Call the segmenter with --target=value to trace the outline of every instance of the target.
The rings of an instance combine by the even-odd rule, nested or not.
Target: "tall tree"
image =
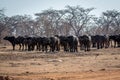
[[[0,9],[0,43],[3,37],[3,32],[4,32],[6,28],[5,23],[5,17],[6,17],[4,13],[4,9]]]
[[[90,12],[95,8],[88,8],[86,9],[79,6],[66,6],[66,12],[67,18],[66,18],[69,23],[69,24],[71,27],[75,35],[77,36],[82,35],[80,33],[87,25],[92,17],[92,15],[90,15]]]
[[[102,18],[104,23],[103,27],[103,31],[105,32],[103,32],[105,35],[112,34],[111,32],[111,28],[112,30],[114,28],[113,24],[114,25],[113,23],[116,18],[119,14],[119,12],[115,10],[107,10],[107,11],[102,13],[102,17],[100,18]]]
[[[17,15],[10,17],[9,24],[11,25],[9,25],[11,29],[12,35],[17,35],[15,36],[22,35],[29,35],[34,34],[34,30],[33,27],[34,29],[33,24],[33,19],[32,21],[31,16],[27,15],[21,16],[23,15]]]
[[[41,13],[37,13],[35,14],[37,17],[37,21],[40,25],[40,28],[41,26],[44,31],[44,34],[47,36],[51,36],[57,34],[59,34],[59,31],[61,23],[61,19],[62,17],[65,13],[61,10],[47,9],[49,10],[45,10]]]

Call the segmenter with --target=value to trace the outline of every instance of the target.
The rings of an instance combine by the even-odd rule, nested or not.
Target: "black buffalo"
[[[81,36],[77,37],[79,38],[80,47],[81,51],[82,49],[86,51],[90,51],[90,40],[88,36],[86,35]]]
[[[41,41],[42,49],[43,53],[44,51],[48,52],[48,46],[50,46],[50,38],[46,37],[41,37]]]
[[[28,51],[33,51],[34,50],[36,45],[37,45],[37,41],[35,37],[28,37],[26,38],[27,42],[26,40],[28,47]]]
[[[67,52],[68,50],[68,38],[65,36],[61,36],[55,35],[58,39],[59,37],[60,42],[60,46],[64,48],[62,49]]]
[[[70,52],[78,52],[78,48],[77,50],[78,46],[78,41],[77,37],[73,36],[68,36],[67,38],[68,44],[68,48]]]
[[[16,45],[17,43],[20,47],[19,48],[19,50],[24,50],[24,47],[26,43],[25,42],[25,37],[21,36],[18,36],[16,39]]]
[[[103,47],[108,48],[109,46],[109,38],[108,37],[104,35],[105,36],[101,35],[94,35],[96,36],[91,36],[92,47],[97,47],[97,49],[102,49]]]
[[[37,50],[41,51],[42,47],[42,37],[36,37],[36,44]]]
[[[28,42],[28,37],[18,36],[17,38],[13,36],[8,36],[4,37],[4,40],[8,40],[12,45],[13,46],[13,50],[15,50],[15,46],[18,45],[19,45],[19,50],[24,50],[25,48],[25,51],[28,47],[29,41]]]
[[[15,46],[17,42],[16,38],[13,36],[7,36],[3,38],[5,39],[3,40],[8,40],[12,45],[13,46],[13,50],[15,50]]]
[[[110,34],[109,39],[111,43],[113,40],[114,44],[114,47],[120,47],[120,34],[118,35],[111,35]]]
[[[50,47],[50,51],[54,52],[55,51],[60,51],[60,39],[57,37],[50,37],[50,45],[49,43]]]
[[[57,36],[60,40],[60,44],[62,48],[63,46],[64,51],[69,52],[78,52],[78,48],[77,50],[78,45],[78,41],[77,37],[73,36],[60,36],[56,35],[56,38]]]

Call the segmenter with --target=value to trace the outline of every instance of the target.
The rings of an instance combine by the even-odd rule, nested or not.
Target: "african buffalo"
[[[15,50],[15,46],[17,42],[16,38],[13,36],[7,36],[3,38],[5,39],[3,40],[8,40],[12,45],[13,46],[13,50]]]
[[[114,47],[120,47],[120,34],[118,35],[110,35],[109,38],[110,42],[113,41],[114,43]]]
[[[67,39],[69,48],[68,48],[70,52],[78,52],[78,48],[77,50],[78,46],[78,41],[77,37],[73,36],[67,36]]]
[[[93,47],[97,47],[97,49],[102,49],[103,47],[108,48],[109,46],[109,38],[108,37],[104,35],[105,36],[101,35],[94,35],[96,36],[91,36],[91,40],[92,44]]]
[[[88,36],[86,35],[81,36],[77,37],[79,38],[80,48],[81,49],[85,50],[86,51],[90,51],[90,40]]]

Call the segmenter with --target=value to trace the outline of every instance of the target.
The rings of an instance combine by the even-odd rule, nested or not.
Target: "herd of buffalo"
[[[20,36],[16,37],[12,36],[8,36],[4,37],[4,40],[8,40],[12,45],[13,46],[13,50],[15,50],[15,45],[19,45],[19,47],[20,45],[19,50],[26,50],[31,51],[35,50],[48,52],[53,52],[63,50],[66,52],[78,52],[78,47],[80,47],[80,50],[90,51],[91,47],[94,48],[100,49],[105,48],[107,48],[111,46],[116,47],[120,47],[120,34],[118,35],[113,35],[107,36],[99,35],[89,36],[85,35],[77,37],[75,36],[60,36],[56,35],[52,37],[29,37],[25,36],[27,37]],[[112,43],[114,44],[111,44]]]

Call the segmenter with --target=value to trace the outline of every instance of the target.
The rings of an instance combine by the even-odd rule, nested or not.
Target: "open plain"
[[[17,49],[14,51],[13,51],[11,46],[6,46],[8,47],[0,47],[0,80],[2,80],[1,76],[6,77],[6,75],[9,79],[7,80],[120,80],[120,48],[115,48],[99,49],[90,49],[92,50],[88,52],[80,51],[76,53],[64,52],[63,51],[51,53],[52,52],[44,53],[46,52],[36,51],[21,51]]]

